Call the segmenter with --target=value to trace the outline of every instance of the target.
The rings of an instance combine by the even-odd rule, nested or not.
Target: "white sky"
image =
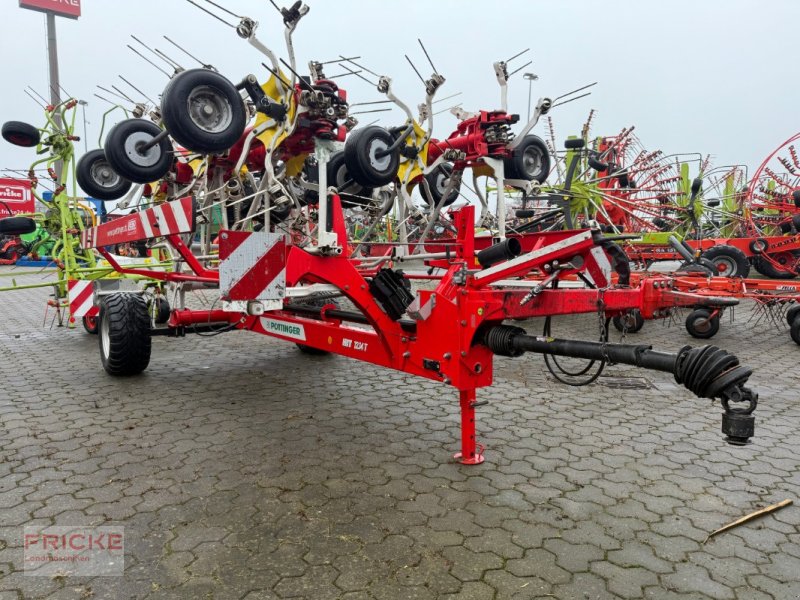
[[[294,37],[299,66],[311,59],[328,60],[340,55],[360,55],[366,67],[394,78],[396,93],[413,107],[423,99],[424,90],[402,55],[407,52],[425,77],[431,73],[415,38],[423,39],[439,71],[448,78],[438,97],[462,91],[458,99],[467,110],[499,108],[499,90],[490,64],[530,47],[530,53],[510,64],[513,69],[530,59],[534,63],[512,78],[509,90],[509,111],[527,115],[528,85],[521,72],[534,72],[541,78],[533,84],[533,98],[557,95],[597,80],[591,96],[552,111],[558,139],[578,133],[591,107],[596,109],[593,134],[610,135],[631,124],[648,150],[711,153],[715,165],[742,163],[754,170],[765,156],[798,129],[797,105],[800,88],[795,47],[800,4],[797,0],[496,0],[310,0],[311,12],[301,21]],[[265,79],[261,55],[222,24],[183,0],[83,0],[83,15],[79,21],[58,18],[58,44],[62,87],[87,101],[89,149],[96,147],[102,113],[109,106],[92,95],[98,85],[115,85],[133,93],[117,76],[121,74],[154,99],[168,79],[126,48],[131,32],[187,66],[197,66],[161,38],[164,33],[236,82],[249,72]],[[47,96],[47,60],[44,15],[17,7],[17,0],[4,0],[2,19],[3,92],[0,96],[0,120],[25,120],[41,126],[43,112],[22,92],[28,85]],[[259,37],[285,58],[281,18],[267,0],[217,0],[236,13],[249,15],[260,22]],[[34,151],[13,147],[0,139],[0,167],[25,169],[34,160]],[[352,103],[382,99],[374,89],[353,76],[340,80]],[[456,119],[447,113],[435,117],[434,137],[445,137],[453,130]],[[398,111],[361,116],[362,124],[379,117],[384,124],[400,124],[403,116]],[[545,136],[543,122],[533,132]],[[343,71],[331,64],[328,75]]]

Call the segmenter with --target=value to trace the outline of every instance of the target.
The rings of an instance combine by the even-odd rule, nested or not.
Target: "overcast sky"
[[[394,78],[396,94],[414,107],[424,98],[422,86],[402,56],[407,53],[426,77],[431,72],[415,39],[422,37],[438,70],[448,79],[438,96],[462,92],[458,99],[467,110],[499,108],[499,91],[491,65],[529,47],[531,52],[511,63],[512,69],[534,61],[509,81],[509,109],[526,117],[529,85],[521,73],[534,72],[540,77],[533,85],[533,97],[554,96],[597,80],[591,96],[552,111],[558,139],[578,133],[591,107],[597,110],[593,134],[612,135],[632,124],[646,148],[668,152],[710,152],[716,165],[743,163],[752,169],[785,139],[798,130],[797,107],[800,88],[794,46],[800,15],[798,0],[521,0],[488,2],[480,0],[309,0],[311,11],[299,24],[294,40],[299,64],[357,54],[367,68]],[[61,84],[69,93],[87,100],[88,148],[96,147],[101,117],[108,106],[93,95],[97,85],[122,87],[135,94],[117,78],[121,73],[150,97],[157,98],[168,79],[125,47],[131,33],[188,66],[197,66],[161,38],[164,33],[236,82],[249,72],[265,78],[261,55],[227,27],[183,0],[83,0],[83,15],[78,21],[57,18]],[[0,118],[42,124],[41,109],[22,92],[28,85],[47,96],[47,62],[44,15],[17,7],[17,0],[4,0],[2,43],[3,92],[0,96]],[[285,57],[281,18],[267,0],[218,0],[233,11],[260,21],[259,38]],[[27,168],[35,153],[0,141],[0,168]],[[339,80],[353,103],[382,98],[366,83],[352,76]],[[435,137],[447,137],[457,121],[450,114],[436,116]],[[379,117],[385,124],[400,124],[403,116],[398,111],[360,116],[363,124]],[[343,71],[331,64],[329,75]],[[542,123],[534,132],[544,136]]]

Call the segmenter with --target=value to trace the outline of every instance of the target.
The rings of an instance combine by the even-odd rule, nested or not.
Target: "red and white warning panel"
[[[92,317],[98,314],[99,308],[94,305],[94,290],[93,281],[89,280],[68,280],[68,289],[69,310],[71,319],[80,318],[87,316]]]
[[[123,216],[97,226],[85,229],[82,233],[81,244],[83,248],[94,248],[131,242],[174,234],[191,233],[195,228],[195,204],[193,198],[188,196],[181,199],[155,206],[146,210]]]
[[[260,303],[265,311],[282,309],[285,294],[286,264],[286,246],[284,234],[261,232],[221,231],[219,236],[220,276],[220,291],[224,310],[234,312],[254,312],[253,303]],[[254,308],[260,312],[261,307]]]

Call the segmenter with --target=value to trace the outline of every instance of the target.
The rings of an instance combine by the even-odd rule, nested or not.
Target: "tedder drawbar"
[[[729,443],[744,444],[753,434],[757,394],[745,385],[751,373],[736,357],[714,346],[684,347],[676,353],[657,352],[649,346],[560,339],[528,335],[522,328],[505,324],[506,320],[577,313],[596,313],[606,320],[635,308],[650,317],[665,301],[661,295],[670,293],[670,278],[649,278],[637,287],[612,282],[612,253],[599,231],[579,230],[550,244],[543,242],[523,251],[519,239],[509,238],[478,251],[474,235],[475,207],[465,206],[452,212],[458,237],[443,251],[420,256],[428,266],[443,274],[432,289],[412,291],[410,275],[394,268],[392,257],[355,258],[348,241],[341,201],[335,188],[330,188],[316,233],[316,245],[293,246],[282,233],[221,230],[219,237],[219,269],[211,269],[186,244],[195,227],[197,203],[188,196],[85,230],[82,246],[97,249],[118,272],[162,279],[176,294],[167,323],[159,326],[150,319],[144,299],[135,294],[119,293],[104,297],[100,311],[100,347],[103,366],[111,375],[135,375],[149,366],[152,335],[177,337],[194,332],[252,331],[297,344],[301,350],[318,353],[331,352],[448,384],[459,390],[461,417],[461,452],[455,456],[463,465],[483,463],[483,446],[476,442],[476,389],[491,385],[494,355],[515,357],[527,352],[625,364],[672,373],[676,381],[701,398],[720,399],[723,408],[722,429]],[[118,264],[105,246],[162,237],[180,256],[174,271],[144,272]],[[196,310],[184,306],[182,292],[198,287],[219,287],[219,299],[210,309]],[[585,289],[558,289],[558,279],[576,274],[594,283]],[[345,296],[356,309],[346,309],[331,298]],[[688,305],[702,304],[703,298],[683,295]],[[544,274],[545,280],[525,280],[532,273]]]

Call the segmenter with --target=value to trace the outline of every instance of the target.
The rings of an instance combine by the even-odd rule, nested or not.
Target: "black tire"
[[[36,223],[33,219],[26,217],[9,217],[0,219],[0,235],[10,235],[14,236],[32,233],[36,230]]]
[[[247,122],[245,106],[237,89],[229,80],[216,72],[205,69],[191,69],[178,74],[171,80],[162,94],[161,105],[163,122],[172,137],[180,144],[191,151],[203,154],[212,154],[224,152],[233,146],[242,136]]]
[[[400,157],[398,149],[385,156],[378,158],[376,154],[387,149],[395,142],[395,138],[384,128],[377,126],[370,126],[357,130],[347,138],[344,150],[344,157],[347,169],[356,182],[367,187],[378,187],[389,184],[396,178]]]
[[[800,214],[797,214],[792,216],[792,224],[795,230],[795,231],[800,232]]]
[[[785,221],[779,224],[779,226],[780,230],[782,234],[787,235],[792,233],[792,225],[789,221]]]
[[[171,310],[169,303],[166,298],[162,297],[158,297],[156,301],[157,301],[157,307],[153,310],[154,314],[154,322],[160,325],[164,324],[168,322],[170,316]]]
[[[790,327],[790,337],[796,344],[800,345],[800,317],[799,317],[794,319],[794,320]]]
[[[757,256],[753,258],[753,266],[757,272],[766,277],[772,279],[794,279],[798,274],[791,271],[780,269],[767,260],[764,256]]]
[[[82,323],[84,328],[87,333],[92,334],[98,334],[98,317],[94,316],[84,316],[82,319]]]
[[[787,324],[791,326],[796,319],[800,318],[800,305],[796,305],[789,308],[786,315]]]
[[[40,141],[40,133],[38,129],[32,125],[24,122],[14,121],[8,121],[3,124],[2,129],[2,137],[8,142],[21,147],[33,147],[38,145]]]
[[[172,146],[167,138],[163,138],[155,145],[144,151],[138,150],[141,145],[148,142],[161,133],[161,129],[152,122],[141,119],[127,119],[114,126],[107,135],[104,148],[106,158],[113,171],[132,182],[142,184],[154,182],[162,178],[169,170],[173,162]]]
[[[349,171],[346,163],[344,151],[340,151],[332,154],[327,163],[327,180],[328,186],[335,186],[339,192],[340,198],[344,205],[355,206],[367,206],[370,202],[370,198],[373,192],[373,188],[364,186],[356,182],[354,178]]]
[[[704,273],[709,276],[718,276],[719,272],[716,265],[701,255],[696,261],[689,263],[683,263],[679,269],[679,271],[693,273]]]
[[[132,185],[130,181],[123,178],[113,169],[106,158],[105,153],[102,149],[96,149],[84,154],[76,164],[76,174],[77,182],[84,192],[94,199],[106,201],[116,200],[124,196],[129,190]]]
[[[145,370],[149,364],[151,353],[150,320],[146,303],[142,295],[127,293],[116,293],[106,297],[100,306],[99,321],[99,342],[102,365],[106,372],[115,376],[129,376],[138,374]]]
[[[581,138],[572,138],[565,140],[564,145],[565,149],[579,149],[585,147],[585,140]]]
[[[641,330],[644,324],[644,319],[639,310],[633,308],[633,310],[621,315],[617,315],[612,318],[612,324],[619,332],[635,333]]]
[[[800,190],[796,190],[792,192],[792,196],[794,203],[794,205],[798,208],[800,208]]]
[[[699,339],[708,339],[713,337],[719,331],[720,325],[720,319],[718,314],[711,319],[711,311],[707,309],[701,308],[692,311],[688,316],[685,323],[687,332],[693,337]]]
[[[749,275],[750,265],[746,255],[742,251],[735,247],[727,245],[718,245],[710,248],[703,253],[702,257],[714,264],[720,276],[732,278],[737,277],[745,278]]]
[[[423,194],[430,206],[437,206],[443,197],[445,189],[449,181],[453,171],[453,166],[449,163],[441,163],[436,169],[424,176],[428,186],[430,197],[425,192],[425,186],[422,186]],[[460,186],[459,184],[458,188],[454,188],[444,202],[442,206],[450,206],[458,199]]]
[[[600,161],[591,155],[588,159],[588,165],[597,172],[606,171],[609,169],[609,165]]]
[[[545,143],[542,139],[534,135],[526,135],[518,146],[514,149],[512,157],[504,160],[506,178],[513,179],[518,179],[543,183],[549,175],[551,164],[549,152]]]

